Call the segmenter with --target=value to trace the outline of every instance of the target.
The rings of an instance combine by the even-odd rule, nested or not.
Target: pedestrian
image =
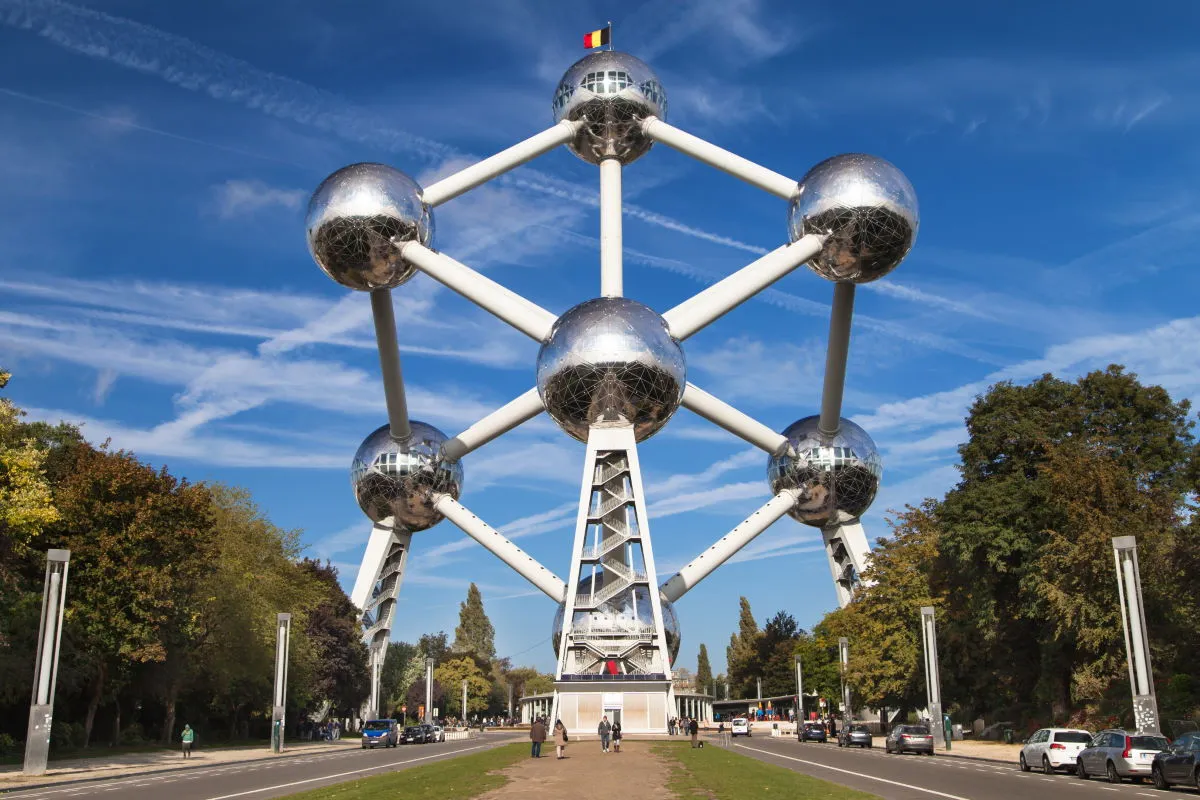
[[[567,730],[561,720],[557,720],[554,726],[553,731],[557,754],[557,759],[561,760],[565,757],[564,753],[568,740]]]
[[[602,752],[608,753],[609,750],[612,727],[609,722],[607,715],[604,715],[598,726],[598,733],[602,746]]]
[[[622,735],[621,723],[619,721],[615,721],[612,726],[612,736],[614,752],[619,753]]]
[[[190,756],[194,740],[194,731],[189,724],[185,724],[181,733],[182,751],[183,757],[187,760]]]
[[[696,748],[698,745],[698,740],[699,726],[696,719],[691,719],[688,725],[688,731],[690,735],[692,748]]]
[[[533,723],[530,730],[531,748],[531,758],[540,758],[542,745],[545,741],[547,737],[546,725],[543,718],[538,718]]]

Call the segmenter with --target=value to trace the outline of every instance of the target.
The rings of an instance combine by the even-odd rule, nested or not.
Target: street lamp
[[[931,606],[924,606],[920,608],[921,614],[921,627],[927,694],[927,704],[935,747],[942,746],[950,747],[946,739],[940,692],[940,680],[935,623],[935,609]]]
[[[1135,726],[1138,731],[1160,733],[1160,727],[1154,687],[1150,653],[1145,621],[1143,598],[1137,556],[1135,535],[1113,537],[1114,557],[1133,700]]]
[[[841,667],[841,680],[843,719],[844,724],[848,723],[851,717],[850,706],[850,689],[847,679],[847,675],[849,659],[849,642],[847,637],[839,637],[839,659]]]
[[[272,718],[272,750],[276,753],[282,752],[284,735],[287,673],[290,637],[291,613],[277,613],[277,644],[274,700]]]
[[[47,764],[53,712],[53,702],[58,666],[70,551],[65,549],[52,549],[47,551],[47,559],[33,690],[27,731],[26,748],[22,774],[34,776],[45,774]]]

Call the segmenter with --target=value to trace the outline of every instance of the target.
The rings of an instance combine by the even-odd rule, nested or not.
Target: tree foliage
[[[713,675],[707,649],[705,644],[701,643],[699,647],[696,675],[696,682],[700,690],[705,692],[713,690]]]
[[[484,610],[482,596],[476,584],[472,582],[469,586],[466,599],[460,604],[459,624],[456,629],[453,652],[460,654],[467,654],[484,661],[490,661],[496,657],[494,640],[495,630]]]
[[[441,685],[446,693],[446,711],[464,720],[471,714],[488,710],[491,684],[484,672],[472,658],[464,656],[444,663],[435,669],[435,681]],[[461,686],[464,679],[467,683],[467,709],[462,708]]]

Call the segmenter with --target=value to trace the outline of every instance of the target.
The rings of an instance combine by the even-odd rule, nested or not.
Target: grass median
[[[287,796],[293,800],[375,800],[381,797],[396,797],[452,798],[459,800],[476,797],[508,783],[509,779],[498,772],[530,754],[528,744],[516,743],[413,767],[382,775],[355,780]]]
[[[765,797],[778,797],[790,800],[869,800],[877,796],[840,786],[751,758],[723,748],[711,746],[693,749],[686,743],[659,743],[654,746],[653,752],[664,759],[670,767],[669,789],[681,800],[696,798],[727,800],[761,800]]]

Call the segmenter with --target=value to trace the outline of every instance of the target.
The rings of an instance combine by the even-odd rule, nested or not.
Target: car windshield
[[[421,729],[415,726],[410,726],[405,729],[405,734],[412,734],[419,733]]]
[[[851,732],[860,733],[869,733],[869,729],[865,726],[861,725],[856,725],[851,727]]]
[[[923,726],[906,726],[901,729],[901,733],[913,735],[929,735],[929,729]]]
[[[1064,732],[1055,732],[1053,742],[1068,743],[1075,743],[1086,744],[1090,742],[1092,735],[1081,731],[1066,731]]]
[[[1158,736],[1133,736],[1131,739],[1131,749],[1144,750],[1165,750],[1169,747],[1169,743],[1166,738]]]
[[[384,731],[389,729],[389,723],[385,721],[369,721],[364,725],[364,730],[369,731]]]

